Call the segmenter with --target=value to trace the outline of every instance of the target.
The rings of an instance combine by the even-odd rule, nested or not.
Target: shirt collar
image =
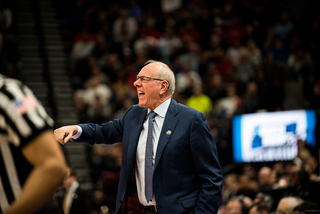
[[[154,112],[158,114],[156,115],[158,115],[164,118],[168,109],[172,98],[171,97],[169,98],[154,109]],[[151,110],[149,108],[148,110],[148,114],[149,114]]]

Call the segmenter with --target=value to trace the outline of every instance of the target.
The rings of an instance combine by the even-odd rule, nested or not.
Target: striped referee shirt
[[[38,135],[44,131],[53,128],[53,120],[49,117],[44,108],[35,97],[30,89],[18,80],[10,79],[0,74],[0,213],[10,206],[13,201],[18,198],[24,183],[33,167],[27,161],[22,154],[22,148],[26,145]]]

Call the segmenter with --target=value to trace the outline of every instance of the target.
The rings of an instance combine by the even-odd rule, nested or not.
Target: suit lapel
[[[155,162],[154,171],[155,171],[161,157],[163,153],[164,149],[168,142],[175,129],[177,124],[179,120],[175,117],[178,113],[177,107],[177,103],[176,101],[172,99],[165,117],[164,123],[162,128],[158,144],[157,149]]]
[[[147,111],[147,109],[143,109],[140,113],[136,114],[136,115],[132,121],[132,130],[128,139],[127,163],[129,167],[127,169],[129,174],[131,173],[132,167],[135,162],[135,161],[137,146],[143,123],[146,117]]]

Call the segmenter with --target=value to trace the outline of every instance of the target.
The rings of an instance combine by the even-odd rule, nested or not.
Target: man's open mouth
[[[144,92],[140,91],[138,91],[138,97],[140,98],[144,96],[146,94]]]

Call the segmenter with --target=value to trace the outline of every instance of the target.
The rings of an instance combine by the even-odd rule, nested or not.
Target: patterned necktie
[[[152,186],[153,180],[152,182],[153,172],[153,145],[152,141],[153,135],[153,123],[154,119],[157,114],[153,111],[152,110],[149,114],[149,119],[148,130],[146,147],[145,162],[145,194],[147,202],[148,202],[151,200],[153,193]]]

